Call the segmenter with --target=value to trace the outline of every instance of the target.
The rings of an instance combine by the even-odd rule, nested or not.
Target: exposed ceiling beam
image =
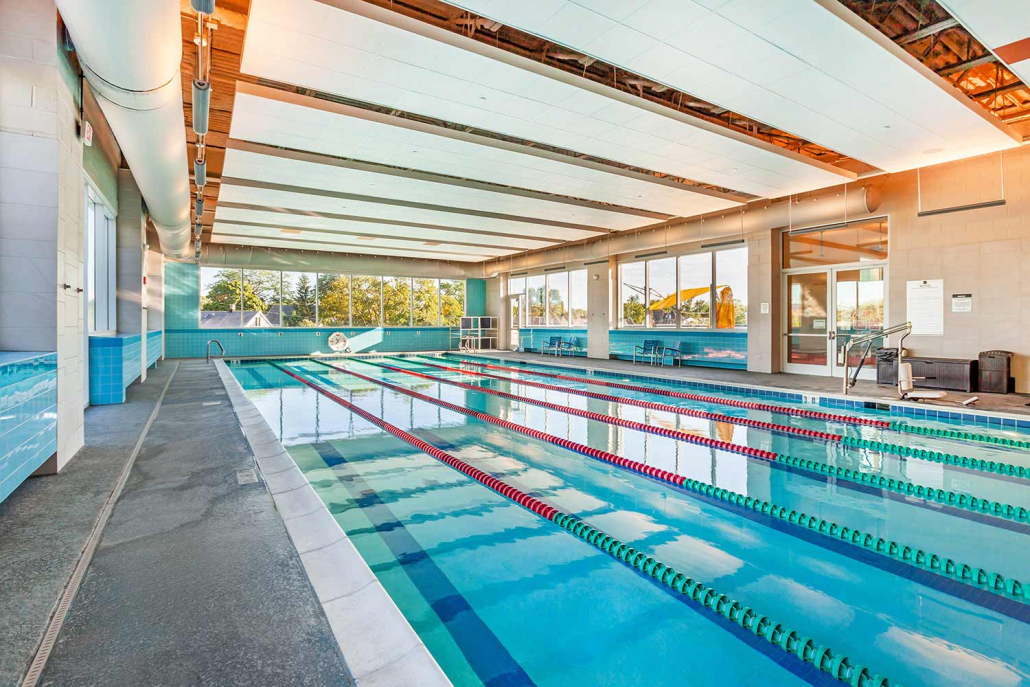
[[[950,18],[930,25],[905,35],[897,37],[894,41],[900,45],[905,45],[933,35],[945,30],[958,26],[959,22],[953,18]]]
[[[980,66],[996,62],[997,58],[992,54],[989,53],[985,55],[971,60],[966,61],[941,69],[937,73],[942,76],[946,76],[968,70]]]
[[[227,239],[226,243],[232,243],[239,240],[283,243],[294,244],[301,246],[316,244],[323,246],[331,246],[333,250],[341,252],[354,252],[347,249],[356,249],[373,250],[385,254],[389,252],[400,253],[413,253],[417,255],[439,255],[467,257],[473,259],[478,257],[484,259],[500,257],[505,257],[518,251],[514,250],[498,252],[466,253],[457,253],[453,251],[438,250],[422,247],[405,248],[376,246],[374,241],[354,243],[344,243],[328,240],[321,240],[299,239],[288,236],[277,237],[273,239],[247,234],[239,234],[217,231],[212,231],[212,238]]]

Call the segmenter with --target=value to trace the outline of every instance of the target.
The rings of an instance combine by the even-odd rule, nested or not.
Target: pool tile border
[[[336,639],[337,643],[358,687],[401,687],[413,684],[429,687],[452,685],[438,664],[299,469],[295,462],[222,360],[214,360],[216,367],[262,474]],[[341,579],[341,571],[345,571],[347,579]]]

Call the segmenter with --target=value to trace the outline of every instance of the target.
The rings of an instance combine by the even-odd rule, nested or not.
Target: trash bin
[[[1014,380],[1011,376],[1011,359],[1014,354],[1009,351],[993,350],[979,353],[979,391],[984,392],[1005,394],[1014,391]]]
[[[877,384],[884,385],[895,385],[897,382],[897,362],[898,350],[896,346],[892,348],[881,348],[877,350],[876,357],[876,378]]]

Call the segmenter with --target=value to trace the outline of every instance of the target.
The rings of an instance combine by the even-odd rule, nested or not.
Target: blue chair
[[[562,351],[562,338],[559,336],[551,336],[546,344],[542,344],[540,348],[541,355],[548,352],[552,352],[556,356],[560,356]]]
[[[660,360],[664,366],[664,348],[660,340],[645,340],[642,345],[638,345],[634,346],[632,361],[635,365],[638,353],[643,361],[649,359],[649,364],[653,365]]]
[[[567,340],[563,340],[562,345],[562,350],[571,356],[575,356],[581,352],[585,352],[585,344],[581,338],[577,337],[571,337]]]

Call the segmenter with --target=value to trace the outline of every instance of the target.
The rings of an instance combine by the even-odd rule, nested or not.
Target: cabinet
[[[969,393],[977,390],[978,364],[976,360],[909,356],[903,359],[912,365],[912,373],[915,378],[914,387],[961,391]],[[877,362],[877,384],[897,385],[897,360],[887,363]]]

